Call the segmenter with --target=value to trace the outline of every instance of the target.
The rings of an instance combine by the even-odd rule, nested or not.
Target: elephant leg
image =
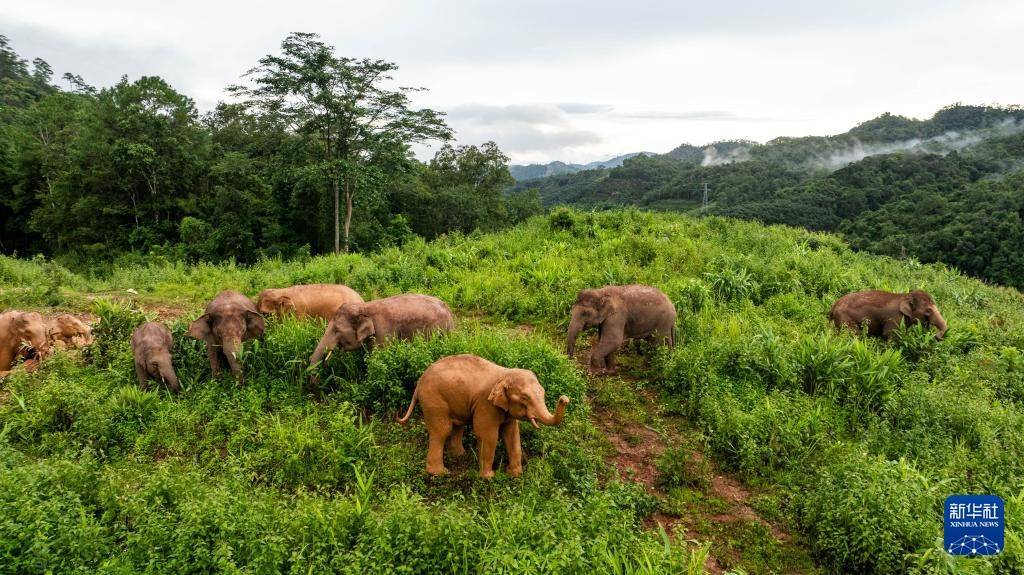
[[[508,463],[507,470],[508,474],[514,477],[520,476],[522,472],[522,454],[520,438],[520,426],[518,420],[511,420],[505,424],[502,430],[502,434],[508,455]]]
[[[450,454],[454,457],[462,457],[466,452],[463,443],[463,439],[465,427],[464,425],[454,425],[451,435],[448,438],[448,442],[447,447]]]
[[[487,479],[493,478],[494,474],[493,466],[499,432],[499,425],[495,423],[487,423],[483,422],[479,425],[474,421],[474,433],[478,436],[480,447],[479,452],[480,474],[482,478]]]
[[[220,354],[218,348],[210,344],[207,344],[207,353],[211,368],[212,378],[219,378],[221,370],[220,361]]]
[[[591,368],[596,370],[613,369],[614,365],[614,352],[620,347],[624,340],[624,335],[620,331],[604,330],[601,338],[596,346],[592,349],[591,358]]]
[[[898,320],[886,320],[883,325],[882,331],[882,335],[884,339],[889,340],[893,334],[895,332],[899,329],[900,323]]]
[[[429,438],[428,450],[426,468],[427,473],[433,475],[442,475],[447,474],[447,470],[444,466],[443,459],[445,443],[452,431],[452,424],[450,420],[446,418],[442,420],[436,419],[428,419],[426,422]]]
[[[149,387],[148,383],[149,375],[147,371],[144,366],[136,362],[135,365],[135,369],[139,383],[142,389],[148,391]]]

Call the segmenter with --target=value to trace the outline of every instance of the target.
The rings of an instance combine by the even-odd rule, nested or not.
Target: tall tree
[[[358,189],[358,175],[374,157],[393,154],[396,149],[407,155],[408,144],[430,140],[449,140],[452,134],[441,113],[430,109],[412,109],[409,94],[423,89],[406,87],[387,88],[398,65],[383,60],[336,57],[334,48],[321,41],[318,35],[310,33],[293,33],[282,42],[280,55],[267,55],[245,76],[252,79],[252,86],[231,86],[229,92],[244,99],[247,106],[281,118],[296,132],[315,139],[321,153],[321,168],[328,178],[333,200],[335,254],[341,250],[341,188],[344,184],[344,251],[348,251],[353,205]]]

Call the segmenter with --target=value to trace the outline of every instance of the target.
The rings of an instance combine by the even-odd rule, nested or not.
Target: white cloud
[[[1024,75],[1013,73],[1024,50],[1024,4],[1014,0],[946,1],[921,0],[826,3],[808,0],[768,3],[753,0],[612,2],[601,0],[487,2],[466,0],[347,2],[300,0],[286,4],[261,0],[253,2],[173,2],[44,0],[0,4],[3,32],[23,56],[47,58],[57,73],[76,72],[93,84],[108,85],[122,76],[161,75],[207,110],[263,55],[274,51],[290,31],[317,31],[343,55],[387,58],[402,65],[396,76],[403,84],[426,86],[431,91],[417,95],[417,104],[446,110],[462,144],[493,139],[518,162],[558,159],[581,162],[639,150],[666,151],[684,141],[700,143],[729,138],[767,140],[777,136],[837,133],[885,111],[920,117],[954,101],[1019,103],[1024,90]]]

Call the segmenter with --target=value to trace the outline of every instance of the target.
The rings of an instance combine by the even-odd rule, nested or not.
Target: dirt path
[[[805,550],[796,546],[795,539],[780,522],[767,520],[752,505],[752,500],[759,495],[735,478],[718,470],[712,461],[704,454],[698,431],[683,419],[663,413],[656,392],[647,380],[633,375],[635,371],[623,366],[616,375],[588,375],[593,422],[611,445],[606,459],[621,479],[640,483],[662,504],[645,522],[649,528],[661,527],[671,536],[691,541],[711,542],[711,551],[705,564],[706,572],[720,574],[737,568],[749,573],[807,573],[816,571]],[[686,458],[682,463],[688,486],[665,486],[659,472],[659,461],[671,447],[672,457]],[[585,367],[588,360],[585,349],[578,359]],[[790,562],[785,556],[796,553],[798,559]],[[771,556],[770,566],[765,564],[764,555]]]

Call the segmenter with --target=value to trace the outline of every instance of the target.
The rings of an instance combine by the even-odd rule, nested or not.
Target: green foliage
[[[999,570],[1020,570],[1019,494],[1024,473],[1023,312],[1019,291],[984,285],[940,266],[877,257],[848,249],[833,236],[714,217],[695,218],[631,211],[581,213],[567,208],[496,234],[449,234],[429,243],[416,239],[378,253],[263,260],[254,265],[133,261],[90,277],[60,271],[64,300],[96,300],[98,344],[89,363],[59,353],[34,374],[17,369],[0,390],[0,548],[13,571],[37,571],[42,564],[73,570],[143,571],[153,565],[184,571],[390,572],[399,564],[418,572],[496,570],[506,572],[696,572],[701,554],[642,527],[655,504],[637,484],[615,482],[604,466],[601,434],[590,420],[588,395],[618,411],[636,409],[616,378],[588,388],[578,366],[561,352],[569,308],[580,288],[608,283],[644,282],[663,288],[680,309],[678,345],[652,354],[649,370],[666,412],[685,414],[698,428],[715,466],[777,489],[775,512],[793,518],[821,566],[839,572],[938,572],[947,567],[939,548],[941,499],[952,492],[991,492],[1005,496],[1011,519]],[[321,369],[322,387],[308,390],[306,362],[325,326],[321,321],[269,320],[265,339],[245,345],[246,386],[227,376],[212,381],[202,343],[183,336],[189,320],[216,291],[233,287],[253,296],[263,287],[322,281],[348,283],[369,299],[407,291],[437,294],[457,311],[459,326],[453,333],[378,347],[369,353],[336,351]],[[522,479],[507,478],[501,449],[494,483],[477,479],[475,454],[447,462],[453,476],[428,480],[423,471],[426,435],[417,415],[408,428],[393,423],[425,366],[439,357],[464,351],[537,371],[550,403],[562,392],[573,399],[562,427],[522,430],[526,464]],[[907,329],[888,343],[834,330],[826,316],[834,299],[849,289],[907,289],[912,286],[931,292],[951,328],[942,342],[923,330]],[[127,343],[142,305],[185,311],[170,324],[183,394],[136,390]],[[671,447],[658,463],[661,479],[672,495],[662,507],[684,509],[709,474],[683,447]],[[46,275],[43,263],[0,258],[4,300],[20,307],[38,301],[29,288]],[[781,570],[780,551],[756,528],[735,529],[731,540],[768,570]]]
[[[1024,110],[1017,106],[1001,107],[955,105],[940,110],[929,120],[912,120],[887,114],[832,137],[778,138],[765,144],[740,141],[714,143],[704,148],[685,144],[663,156],[630,158],[620,167],[531,180],[517,186],[536,188],[546,204],[597,207],[636,205],[652,209],[699,213],[704,184],[710,185],[711,214],[843,233],[854,248],[902,258],[913,257],[926,262],[944,262],[979,278],[1020,288],[1024,270],[1024,224],[1020,194],[1024,153]],[[907,154],[891,152],[911,148]]]
[[[868,457],[848,454],[846,459],[820,469],[818,477],[800,506],[800,521],[812,538],[814,550],[836,569],[843,572],[899,573],[908,570],[909,553],[925,551],[941,533],[932,516],[941,516],[941,502],[936,489],[909,464],[903,461],[882,461]]]
[[[537,192],[504,193],[512,182],[506,157],[492,141],[479,146],[442,147],[428,165],[414,160],[408,146],[430,139],[447,140],[451,134],[439,112],[413,108],[409,99],[416,88],[388,86],[397,65],[382,60],[339,57],[315,35],[295,32],[283,41],[280,54],[265,56],[246,77],[252,84],[228,88],[241,102],[221,104],[201,118],[193,101],[157,76],[127,79],[98,90],[67,74],[70,92],[52,84],[49,66],[38,58],[31,67],[12,50],[6,38],[0,38],[0,59],[8,66],[0,83],[0,253],[28,255],[44,253],[73,268],[91,272],[120,258],[253,263],[265,257],[288,257],[334,250],[335,212],[344,216],[350,203],[351,226],[344,231],[346,248],[363,251],[404,244],[416,233],[429,238],[456,231],[499,230],[543,211]],[[47,283],[38,287],[37,305],[60,305],[60,292]]]

